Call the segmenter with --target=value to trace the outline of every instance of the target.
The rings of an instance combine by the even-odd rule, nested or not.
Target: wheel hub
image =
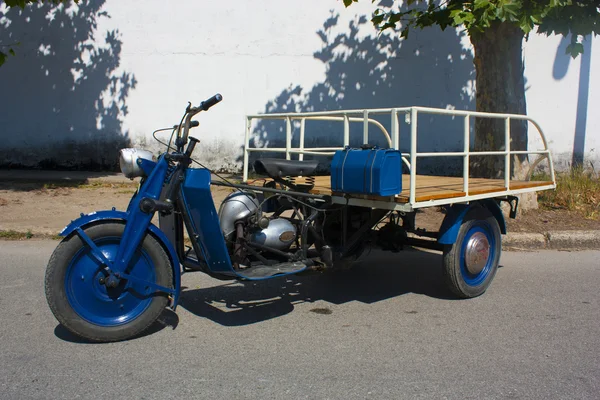
[[[140,316],[153,301],[147,286],[121,277],[119,273],[107,270],[106,266],[99,268],[97,261],[91,256],[88,248],[83,248],[72,259],[65,276],[65,285],[67,293],[67,298],[71,306],[77,314],[87,321],[100,326],[114,326],[123,324]],[[143,250],[135,254],[129,267],[129,273],[141,281],[154,282],[156,279],[151,261],[148,255]],[[95,243],[108,260],[114,260],[118,251],[119,237],[107,237],[99,239]]]
[[[472,274],[475,275],[479,274],[484,268],[488,260],[490,252],[490,245],[486,235],[482,232],[475,232],[468,240],[465,252],[465,262],[467,270]]]
[[[115,288],[119,285],[120,281],[120,279],[113,274],[111,274],[106,278],[100,278],[104,280],[105,281],[100,283],[104,283],[108,288]]]

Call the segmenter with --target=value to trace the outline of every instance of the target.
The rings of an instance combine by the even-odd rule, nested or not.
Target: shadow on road
[[[209,288],[193,289],[183,287],[179,305],[192,313],[224,326],[242,326],[258,323],[282,316],[292,312],[296,304],[316,302],[320,300],[337,305],[355,301],[370,304],[411,293],[415,293],[443,300],[457,300],[443,284],[441,254],[413,249],[408,249],[399,253],[376,251],[362,257],[352,269],[344,271],[313,272],[284,278],[259,281],[230,282]],[[142,334],[130,339],[131,340],[154,334],[168,326],[174,329],[178,326],[179,320],[177,314],[169,310],[165,310],[157,322]],[[57,325],[54,332],[59,339],[70,342],[88,344],[93,343],[71,333],[61,325]],[[326,308],[315,308],[314,312],[327,314],[331,311]]]
[[[180,305],[192,313],[225,326],[239,326],[253,324],[282,316],[291,312],[296,304],[321,300],[334,304],[340,304],[357,301],[369,304],[410,293],[417,293],[440,299],[455,299],[443,284],[440,254],[410,249],[396,254],[377,251],[363,257],[352,270],[317,273],[263,281],[229,283],[209,288],[187,290],[182,293]]]

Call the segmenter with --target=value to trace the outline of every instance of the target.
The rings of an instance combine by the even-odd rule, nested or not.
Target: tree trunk
[[[523,31],[518,27],[510,23],[505,22],[493,24],[485,32],[471,35],[471,41],[475,50],[474,62],[476,71],[476,111],[521,114],[526,114],[525,86],[524,81],[524,67],[522,53]],[[505,121],[501,119],[477,118],[475,122],[475,138],[474,147],[475,151],[496,151],[505,149]],[[504,176],[504,156],[480,156],[473,160],[473,173],[478,176],[499,178]],[[527,123],[522,121],[511,121],[511,138],[510,149],[515,150],[527,150]],[[518,164],[513,166],[511,176],[519,175],[519,169],[523,160],[517,158]]]
[[[521,114],[526,114],[524,67],[522,51],[523,31],[516,25],[506,22],[495,23],[482,33],[472,34],[471,39],[475,52],[474,61],[476,72],[476,111]],[[505,119],[476,118],[474,151],[500,151],[506,149],[505,136]],[[471,158],[471,176],[490,178],[504,178],[505,165],[503,156],[480,156]],[[527,134],[527,121],[511,120],[510,127],[510,150],[527,150],[528,139]],[[529,165],[527,156],[512,156],[511,161],[511,179],[525,179]],[[522,208],[537,208],[536,196],[529,196],[521,200]]]

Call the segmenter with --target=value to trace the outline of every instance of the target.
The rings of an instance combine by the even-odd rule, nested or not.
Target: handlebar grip
[[[221,94],[215,94],[215,95],[208,99],[200,103],[200,104],[199,108],[203,110],[203,111],[207,111],[210,108],[218,103],[223,99]]]

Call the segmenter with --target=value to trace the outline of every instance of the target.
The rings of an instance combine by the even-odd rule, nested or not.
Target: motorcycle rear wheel
[[[46,271],[45,289],[48,305],[59,322],[69,331],[83,338],[97,342],[108,342],[125,340],[140,334],[152,325],[160,315],[168,303],[166,294],[156,292],[142,283],[129,281],[122,279],[114,289],[105,284],[106,271],[91,254],[90,247],[85,244],[77,234],[73,234],[63,240],[57,247],[51,257]],[[172,288],[172,270],[169,258],[160,243],[152,235],[147,234],[134,255],[126,271],[137,278],[166,287]],[[125,227],[123,223],[106,222],[87,227],[84,231],[109,261],[114,261]]]

